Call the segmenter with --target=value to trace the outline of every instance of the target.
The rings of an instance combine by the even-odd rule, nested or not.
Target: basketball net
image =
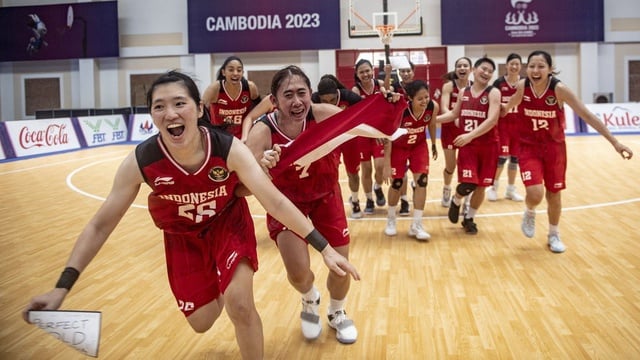
[[[376,25],[376,30],[379,36],[382,43],[386,46],[390,45],[394,33],[395,27],[396,26],[387,24],[385,25]]]

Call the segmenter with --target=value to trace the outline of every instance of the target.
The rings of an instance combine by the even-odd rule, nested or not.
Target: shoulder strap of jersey
[[[162,159],[164,156],[158,144],[159,138],[159,134],[155,134],[141,143],[135,147],[135,154],[137,163],[145,182],[149,184],[149,182],[144,171],[145,167],[157,161]]]

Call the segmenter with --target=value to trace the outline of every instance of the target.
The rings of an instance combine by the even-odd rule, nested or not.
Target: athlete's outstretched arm
[[[74,282],[76,277],[81,273],[96,255],[109,236],[126,212],[138,193],[143,179],[137,164],[134,152],[132,152],[123,161],[116,173],[111,190],[105,201],[78,237],[65,267],[75,269],[75,275],[69,283],[68,278],[69,274],[63,275],[66,281],[59,281],[55,288],[47,293],[34,297],[23,311],[23,318],[28,322],[28,310],[54,310],[59,308]],[[65,270],[73,274],[74,270]]]

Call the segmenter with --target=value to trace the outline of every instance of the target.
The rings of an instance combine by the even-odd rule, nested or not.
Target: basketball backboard
[[[379,36],[375,26],[382,25],[394,25],[394,32],[393,36],[412,35],[422,35],[423,32],[421,8],[421,0],[378,0],[374,1],[370,0],[349,0],[349,7],[348,30],[349,37],[374,37]]]

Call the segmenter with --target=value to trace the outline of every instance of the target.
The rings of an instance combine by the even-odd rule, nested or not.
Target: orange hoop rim
[[[387,24],[384,24],[380,25],[376,25],[376,30],[383,35],[392,34],[394,33],[391,31],[395,30],[395,25]]]

